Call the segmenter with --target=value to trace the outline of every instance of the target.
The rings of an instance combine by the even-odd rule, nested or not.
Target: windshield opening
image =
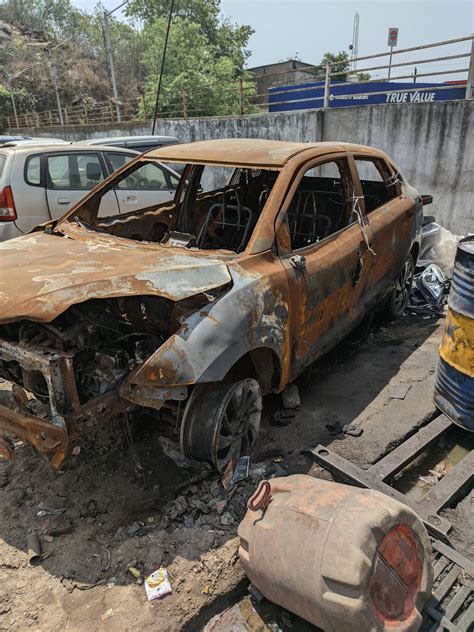
[[[239,254],[245,249],[277,178],[279,171],[273,170],[233,166],[205,165],[186,165],[180,175],[169,165],[153,160],[142,160],[125,169],[117,178],[101,188],[65,219],[85,228],[91,228],[114,235],[130,239],[203,250],[228,250]]]

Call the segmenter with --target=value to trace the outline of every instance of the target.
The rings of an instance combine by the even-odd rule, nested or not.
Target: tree
[[[4,119],[10,112],[11,95],[9,90],[4,86],[0,83],[0,129],[1,131]]]
[[[350,62],[348,53],[345,51],[339,51],[337,54],[326,52],[321,61],[321,65],[331,64],[331,73],[342,73],[344,74],[339,74],[334,77],[334,81],[341,82],[347,81],[347,78],[350,73]],[[357,77],[359,81],[365,81],[370,79],[370,73],[357,73]]]
[[[244,97],[248,109],[249,98],[255,93],[254,82],[243,72],[243,65],[246,57],[244,49],[248,36],[246,29],[237,29],[231,38],[228,25],[224,24],[220,39],[212,46],[198,24],[186,18],[175,18],[171,26],[160,100],[160,112],[169,116],[181,116],[183,112],[183,97],[186,103],[187,113],[192,116],[207,115],[222,115],[239,113],[239,80],[243,79]],[[148,75],[146,101],[148,114],[153,110],[167,22],[166,18],[158,18],[145,27],[143,36],[148,44],[142,59]]]
[[[333,78],[336,81],[345,81],[347,77],[347,73],[350,69],[350,65],[348,53],[345,51],[339,51],[337,54],[326,52],[323,56],[321,60],[321,65],[325,67],[328,63],[331,64],[331,73],[344,73]]]

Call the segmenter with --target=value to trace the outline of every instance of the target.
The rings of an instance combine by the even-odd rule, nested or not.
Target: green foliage
[[[11,105],[11,95],[9,90],[4,86],[0,83],[0,130],[4,119],[10,113]]]
[[[107,101],[112,95],[109,66],[104,47],[103,9],[99,4],[91,15],[77,9],[70,0],[4,0],[0,7],[0,19],[23,24],[30,32],[16,37],[0,49],[0,68],[7,77],[16,76],[13,87],[20,112],[57,109],[51,76],[56,72],[62,104],[67,106],[83,104],[93,108],[94,103]],[[183,95],[185,91],[188,114],[229,114],[239,112],[239,78],[244,82],[244,106],[246,111],[252,111],[249,101],[254,91],[253,83],[243,70],[248,55],[247,44],[253,31],[250,27],[234,24],[220,15],[220,0],[175,0],[174,11],[163,81],[161,112],[181,117],[183,110]],[[168,0],[132,0],[126,8],[128,15],[141,21],[140,30],[109,16],[109,25],[119,94],[125,103],[145,104],[148,116],[152,115],[170,4]],[[46,47],[60,44],[48,58]]]
[[[234,33],[234,37],[230,37],[229,26],[225,23],[220,41],[213,45],[209,43],[198,24],[186,18],[175,18],[171,26],[160,100],[160,113],[170,116],[182,116],[184,106],[189,116],[234,114],[239,112],[239,79],[243,78],[244,109],[250,110],[249,99],[255,93],[254,84],[242,73],[245,56],[243,49],[248,37],[246,27],[239,27]],[[148,115],[154,110],[155,94],[163,51],[163,45],[167,23],[166,18],[158,18],[145,27],[144,38],[149,44],[141,59],[148,72],[146,103]]]
[[[350,65],[348,53],[345,51],[340,51],[336,54],[327,52],[322,56],[321,65],[325,65],[329,63],[335,65],[331,65],[331,73],[338,73],[340,72],[345,74],[335,76],[333,81],[345,81],[347,76],[347,72],[349,69]]]

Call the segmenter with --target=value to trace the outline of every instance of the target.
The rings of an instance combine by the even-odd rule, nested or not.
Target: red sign
[[[390,46],[397,46],[398,40],[398,35],[399,29],[395,27],[390,27],[388,31],[388,40],[387,45]]]

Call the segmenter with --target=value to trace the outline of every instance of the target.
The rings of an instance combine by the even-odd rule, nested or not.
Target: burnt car
[[[13,384],[13,405],[0,406],[1,454],[12,459],[14,438],[29,442],[58,469],[83,434],[112,416],[142,407],[175,425],[185,455],[208,462],[221,471],[252,447],[259,429],[263,393],[280,392],[308,366],[347,335],[372,310],[381,305],[389,319],[399,317],[406,305],[419,250],[423,201],[415,189],[406,182],[394,162],[381,151],[364,146],[342,143],[307,143],[238,139],[208,141],[162,147],[134,159],[102,182],[59,219],[36,228],[32,233],[0,244],[0,376]],[[133,186],[146,188],[156,177],[162,163],[183,164],[184,168],[173,201],[152,203],[108,218],[98,214],[102,197]]]

